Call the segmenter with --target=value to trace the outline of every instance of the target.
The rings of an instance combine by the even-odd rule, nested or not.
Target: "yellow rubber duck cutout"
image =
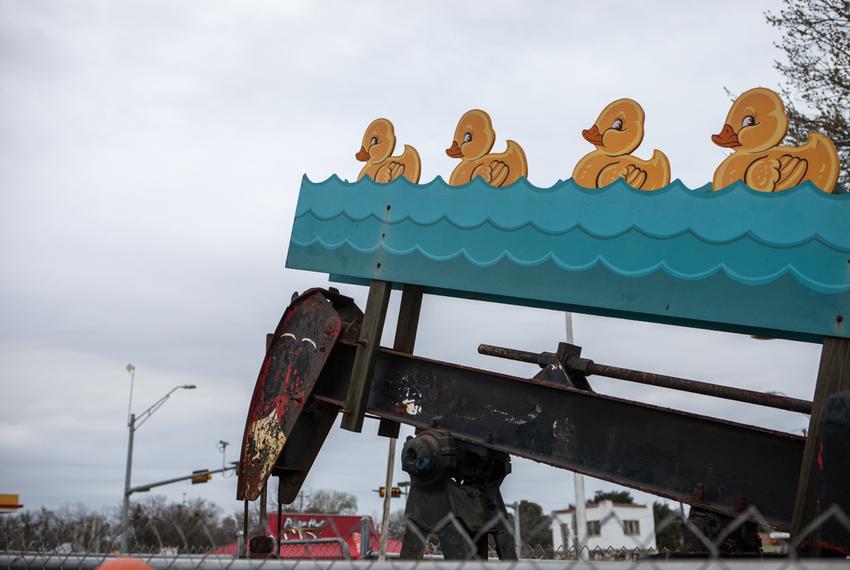
[[[415,148],[409,145],[404,145],[404,152],[398,156],[391,156],[396,144],[396,139],[393,125],[388,119],[380,118],[370,123],[364,134],[360,150],[355,155],[358,161],[367,162],[358,175],[357,181],[368,175],[374,182],[387,183],[402,175],[415,185],[419,181],[421,169],[420,157]]]
[[[839,172],[839,161],[837,151],[831,140],[819,133],[810,133],[806,143],[800,147],[778,146],[787,132],[788,122],[783,103],[778,94],[768,88],[754,88],[743,93],[734,101],[720,133],[711,137],[714,144],[734,150],[715,170],[712,186],[715,191],[724,188],[739,180],[743,180],[750,187],[758,191],[771,192],[785,190],[808,180],[825,192],[830,193],[834,190]]]
[[[465,184],[479,176],[490,185],[496,187],[504,187],[515,182],[521,177],[527,177],[528,171],[526,156],[519,144],[512,140],[507,140],[506,152],[488,154],[494,145],[496,137],[490,117],[484,110],[474,109],[465,113],[458,122],[451,146],[445,151],[449,157],[461,159],[461,163],[453,170],[448,185],[457,186]]]
[[[583,130],[582,135],[586,140],[598,148],[586,155],[576,164],[572,176],[575,182],[584,188],[601,188],[619,179],[624,179],[626,183],[635,188],[643,190],[655,190],[670,184],[670,165],[667,156],[656,148],[648,162],[630,155],[643,141],[645,112],[635,100],[624,98],[613,102],[604,108],[590,129]]]

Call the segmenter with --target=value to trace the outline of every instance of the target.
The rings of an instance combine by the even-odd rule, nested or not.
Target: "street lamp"
[[[121,524],[122,531],[121,536],[121,552],[127,552],[129,539],[128,534],[128,523],[130,488],[134,434],[136,430],[156,412],[169,398],[176,391],[182,389],[195,389],[196,385],[193,384],[177,385],[148,408],[137,416],[134,414],[130,413],[128,423],[128,447],[127,454]],[[131,383],[130,402],[132,402],[132,388],[133,384],[135,367],[130,363],[126,368],[131,375]]]

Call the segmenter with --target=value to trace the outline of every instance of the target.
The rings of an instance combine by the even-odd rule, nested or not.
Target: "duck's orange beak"
[[[731,125],[725,124],[723,128],[719,134],[712,135],[711,138],[714,143],[722,147],[731,148],[741,146],[737,134]]]
[[[599,146],[603,146],[603,138],[597,126],[594,125],[589,129],[582,130],[582,134],[583,138],[592,144]]]
[[[450,148],[446,149],[446,153],[449,157],[454,158],[463,158],[463,154],[461,150],[456,141],[453,141]]]
[[[361,146],[361,148],[355,155],[357,160],[365,162],[369,160],[370,156],[365,147]]]

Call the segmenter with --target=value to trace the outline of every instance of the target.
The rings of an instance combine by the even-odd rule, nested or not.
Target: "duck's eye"
[[[463,139],[464,143],[467,143],[471,141],[472,140],[472,136],[471,133],[467,132],[466,134],[465,132]]]
[[[619,118],[614,120],[611,126],[612,129],[620,131],[623,129],[623,121]]]
[[[755,120],[753,116],[748,115],[743,118],[742,123],[742,128],[754,125],[755,124]]]
[[[372,137],[370,140],[370,146],[372,145],[376,145],[377,143],[378,142],[376,137]]]

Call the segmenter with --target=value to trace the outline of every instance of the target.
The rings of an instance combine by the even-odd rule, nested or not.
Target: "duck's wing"
[[[507,147],[505,152],[501,153],[488,155],[483,164],[478,166],[473,172],[473,177],[480,176],[493,186],[500,187],[511,184],[521,177],[527,177],[528,169],[525,153],[517,142],[510,140],[506,140]]]
[[[779,158],[780,168],[780,177],[776,185],[776,190],[783,190],[797,185],[802,182],[808,169],[808,161],[801,158],[786,154]]]
[[[647,171],[635,165],[630,165],[625,168],[624,178],[627,184],[638,189],[643,189],[647,181]]]
[[[492,186],[497,187],[504,185],[511,171],[510,167],[504,162],[500,160],[490,160],[476,167],[472,173],[472,180],[476,177],[481,177],[486,182]]]
[[[377,171],[375,181],[381,183],[386,183],[391,181],[404,174],[405,170],[405,166],[401,163],[390,159],[385,162]]]
[[[627,184],[637,189],[645,189],[648,173],[645,169],[632,162],[618,161],[604,167],[599,171],[596,182],[598,188],[604,187],[619,179],[623,179]]]
[[[744,180],[747,185],[756,190],[770,192],[785,190],[800,183],[804,179],[809,163],[804,159],[788,154],[783,154],[776,158],[766,157],[754,161],[746,170]]]

